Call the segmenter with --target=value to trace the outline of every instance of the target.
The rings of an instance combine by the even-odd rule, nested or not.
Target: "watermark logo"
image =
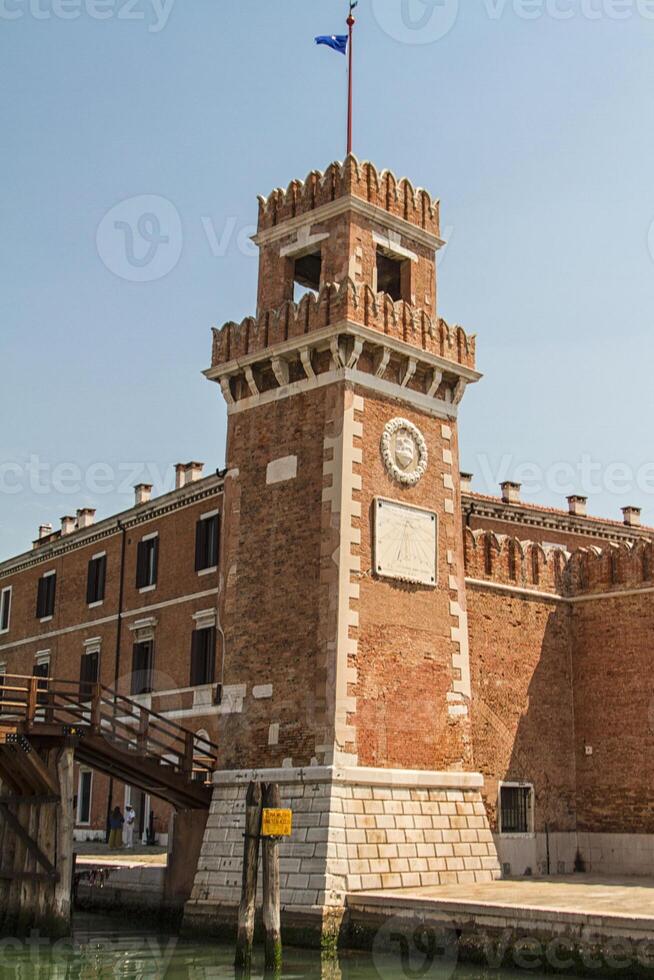
[[[104,216],[97,229],[96,244],[98,253],[105,266],[118,277],[131,282],[151,282],[165,277],[176,267],[181,255],[183,240],[182,222],[178,211],[172,202],[163,197],[155,195],[141,195],[123,201],[116,205]]]
[[[0,0],[0,20],[16,21],[28,17],[40,21],[61,20],[72,21],[84,16],[94,20],[103,21],[111,19],[122,21],[135,21],[147,23],[148,33],[159,33],[165,28],[168,22],[175,0]]]
[[[458,937],[453,922],[446,915],[439,921],[425,923],[397,916],[387,920],[378,931],[373,942],[372,953],[375,969],[381,980],[397,980],[402,977],[426,980],[449,980],[456,972],[458,961]]]
[[[459,9],[459,0],[373,0],[372,5],[373,13],[379,25],[388,36],[402,43],[416,45],[431,44],[445,37],[453,28],[457,20]]]

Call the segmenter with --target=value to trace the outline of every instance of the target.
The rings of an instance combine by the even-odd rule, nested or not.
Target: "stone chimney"
[[[473,474],[469,473],[465,473],[461,472],[460,475],[460,482],[461,492],[465,494],[472,492],[472,485]]]
[[[61,532],[62,536],[70,534],[76,530],[76,517],[68,515],[61,518]]]
[[[77,509],[77,525],[79,529],[89,528],[94,522],[96,511],[95,509],[87,508]]]
[[[509,481],[505,481],[500,486],[502,496],[502,500],[504,503],[515,504],[520,502],[520,496],[521,484]]]
[[[179,463],[175,465],[175,488],[179,489],[183,488],[186,482],[186,464]]]
[[[192,461],[185,465],[185,482],[188,484],[196,481],[202,478],[203,473],[204,463]]]
[[[38,541],[48,537],[52,534],[53,530],[53,525],[50,523],[39,525]]]
[[[153,489],[152,485],[142,483],[134,486],[135,496],[135,507],[146,503],[151,500],[152,490]]]
[[[567,498],[570,515],[583,517],[587,516],[587,497],[579,495],[572,495]]]
[[[633,506],[629,506],[622,509],[624,520],[624,524],[631,527],[641,527],[641,508]]]

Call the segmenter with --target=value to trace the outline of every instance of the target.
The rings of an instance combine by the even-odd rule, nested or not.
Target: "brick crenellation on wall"
[[[398,178],[389,170],[380,171],[369,161],[360,162],[354,155],[349,155],[344,162],[332,162],[324,172],[312,170],[304,180],[292,180],[286,189],[276,188],[267,197],[259,196],[259,231],[267,229],[326,205],[343,196],[352,195],[436,235],[440,235],[440,202],[433,199],[427,190],[415,188],[407,178]]]
[[[469,335],[458,325],[449,326],[446,321],[402,300],[394,301],[387,294],[375,294],[369,285],[356,283],[348,277],[344,281],[324,284],[318,294],[306,293],[298,304],[289,300],[273,310],[266,310],[258,318],[248,317],[239,323],[229,322],[213,330],[212,366],[217,366],[266,349],[347,319],[446,359],[471,368],[475,366],[475,335]]]

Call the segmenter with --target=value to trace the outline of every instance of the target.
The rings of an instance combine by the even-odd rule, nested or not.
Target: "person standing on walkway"
[[[131,805],[127,805],[125,812],[125,822],[123,830],[123,843],[126,848],[131,849],[134,845],[134,831],[135,827],[136,813],[134,809]]]
[[[110,849],[120,849],[122,845],[122,831],[124,820],[120,807],[116,806],[113,810],[110,817],[110,830],[109,845]]]

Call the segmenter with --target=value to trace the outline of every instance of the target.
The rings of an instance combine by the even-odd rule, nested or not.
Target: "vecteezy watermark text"
[[[42,459],[34,453],[25,460],[0,460],[0,495],[17,495],[28,491],[36,495],[45,496],[49,494],[79,496],[82,492],[96,497],[115,493],[126,494],[133,492],[133,487],[140,483],[151,484],[157,494],[171,489],[174,481],[172,464],[161,465],[151,461],[110,463],[101,461],[94,462],[85,467],[70,461],[51,462]]]
[[[120,278],[130,282],[150,282],[161,279],[175,269],[182,254],[184,239],[182,220],[176,206],[164,196],[148,194],[128,198],[113,206],[102,218],[96,232],[96,244],[98,255],[107,269]],[[247,257],[256,257],[259,251],[251,239],[257,230],[255,225],[243,223],[235,216],[229,216],[220,224],[210,216],[204,215],[198,220],[212,257],[223,258],[235,246],[239,253]]]
[[[520,460],[509,453],[495,458],[485,454],[477,454],[473,469],[476,483],[492,492],[504,481],[510,480],[521,484],[523,492],[528,495],[546,491],[560,495],[580,494],[587,496],[603,493],[621,497],[634,491],[644,495],[654,495],[654,461],[645,462],[636,467],[619,460],[604,462],[594,459],[591,454],[583,453],[576,459],[555,461],[546,466],[530,461]]]
[[[170,17],[175,0],[0,0],[0,20],[16,21],[28,17],[39,21],[58,20],[74,21],[84,16],[94,20],[103,21],[111,19],[146,23],[148,32],[157,34],[165,28]]]
[[[654,20],[654,0],[482,0],[481,7],[490,21],[499,21],[509,14],[525,21],[534,21],[546,18],[557,21],[569,21],[578,18],[593,22],[601,20],[623,21],[638,17],[648,20]],[[461,0],[372,0],[372,10],[378,24],[387,35],[402,43],[417,45],[431,44],[447,36],[457,23]]]

